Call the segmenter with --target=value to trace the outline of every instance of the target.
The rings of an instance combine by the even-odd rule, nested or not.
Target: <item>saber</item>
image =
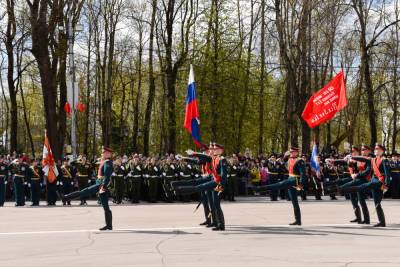
[[[199,208],[202,203],[202,201],[200,200],[195,209],[193,213],[195,213]]]

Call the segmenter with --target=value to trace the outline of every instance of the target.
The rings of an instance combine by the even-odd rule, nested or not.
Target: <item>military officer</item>
[[[86,156],[81,156],[77,158],[76,166],[77,174],[78,188],[80,191],[88,187],[90,181],[92,170],[92,165],[87,161]],[[82,198],[80,204],[81,205],[87,205],[86,198]]]
[[[14,161],[13,166],[13,174],[14,194],[16,203],[15,206],[24,206],[25,204],[25,197],[24,186],[26,182],[27,184],[28,178],[28,173],[29,167],[26,162],[26,158],[18,158]]]
[[[170,184],[170,183],[178,178],[178,166],[175,165],[170,156],[166,159],[165,163],[162,167],[162,186],[164,193],[166,203],[167,202],[172,202],[173,198],[172,191]]]
[[[237,189],[237,181],[239,170],[238,161],[236,156],[233,156],[228,162],[227,186],[225,192],[225,197],[226,197],[228,201],[235,201],[235,193]]]
[[[73,167],[69,164],[69,159],[65,158],[61,167],[61,172],[62,180],[61,178],[62,186],[61,184],[63,194],[68,194],[72,192],[73,192],[74,185],[75,171]],[[63,202],[63,205],[71,205],[71,201],[66,201],[68,202]]]
[[[117,157],[114,163],[112,177],[112,179],[114,187],[114,191],[115,203],[117,204],[121,204],[123,199],[124,192],[125,186],[125,176],[126,172],[125,168],[122,164],[122,160],[121,157]]]
[[[255,191],[261,192],[269,190],[287,189],[289,194],[290,199],[294,209],[295,221],[289,225],[301,225],[301,214],[300,207],[298,203],[297,192],[301,190],[305,179],[304,166],[304,161],[298,157],[299,153],[299,149],[296,147],[291,147],[290,152],[289,151],[290,156],[287,163],[287,167],[289,174],[289,179],[273,184],[263,186],[255,187]]]
[[[39,206],[41,190],[41,186],[43,181],[43,172],[41,168],[38,166],[39,162],[36,160],[34,160],[31,165],[29,171],[29,180],[31,192],[31,200],[32,202],[31,206]]]
[[[146,172],[145,177],[146,182],[148,190],[148,202],[153,203],[157,202],[158,190],[160,183],[160,178],[161,174],[159,165],[158,164],[157,160],[154,156],[148,160],[148,163],[145,172]]]
[[[112,213],[108,203],[109,195],[109,186],[111,182],[111,177],[113,170],[112,153],[113,153],[112,149],[103,146],[102,151],[102,156],[97,173],[96,184],[90,186],[82,190],[71,193],[67,195],[64,195],[59,192],[60,198],[66,202],[72,199],[79,197],[85,199],[93,194],[98,193],[100,198],[101,204],[104,210],[105,218],[106,225],[98,230],[113,230],[112,221]]]
[[[359,157],[352,157],[353,160],[364,162],[369,162],[371,167],[372,177],[370,181],[357,186],[343,188],[340,190],[344,193],[349,192],[365,192],[371,190],[373,196],[375,207],[379,222],[373,226],[376,227],[385,227],[386,225],[384,213],[382,208],[381,203],[383,197],[383,193],[387,190],[390,180],[390,166],[388,160],[384,156],[385,149],[383,145],[377,143],[374,150],[375,158]]]
[[[132,203],[139,203],[141,196],[141,191],[143,180],[142,174],[143,170],[143,168],[140,163],[138,154],[137,156],[136,154],[131,161],[129,163],[129,171],[127,179],[128,196],[131,200]]]

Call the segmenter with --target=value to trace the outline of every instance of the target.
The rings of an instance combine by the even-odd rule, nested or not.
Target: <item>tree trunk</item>
[[[153,68],[153,58],[154,40],[154,36],[155,20],[157,9],[157,0],[152,0],[152,15],[150,25],[149,49],[149,89],[148,96],[145,113],[145,117],[143,131],[144,140],[143,141],[143,152],[145,156],[149,156],[149,149],[150,127],[151,119],[153,103],[154,103],[155,93],[156,88],[155,87],[155,80]]]

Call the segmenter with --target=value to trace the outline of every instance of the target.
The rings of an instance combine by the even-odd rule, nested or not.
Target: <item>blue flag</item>
[[[312,169],[316,172],[319,173],[320,171],[320,166],[317,160],[318,154],[318,149],[316,144],[314,144],[312,152],[310,164]]]

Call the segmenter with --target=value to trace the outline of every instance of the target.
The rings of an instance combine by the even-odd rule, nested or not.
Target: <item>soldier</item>
[[[291,147],[290,152],[290,157],[287,164],[289,173],[289,177],[287,180],[277,183],[263,186],[255,187],[255,190],[259,192],[270,190],[287,189],[294,209],[295,221],[289,225],[301,225],[301,213],[300,208],[298,203],[297,192],[301,190],[304,182],[305,177],[304,168],[304,161],[298,158],[299,149],[295,147]]]
[[[390,163],[391,171],[391,175],[392,179],[389,188],[390,193],[391,191],[391,197],[394,199],[399,199],[400,197],[400,162],[399,153],[395,151],[392,155],[392,160]]]
[[[170,185],[172,181],[176,180],[178,177],[178,166],[175,165],[170,156],[169,156],[166,160],[162,167],[162,186],[165,196],[166,203],[167,202],[172,202],[173,198],[172,191],[172,189]]]
[[[4,205],[5,201],[6,190],[6,186],[8,179],[8,174],[9,168],[5,161],[4,160],[4,156],[2,155],[0,155],[0,207],[2,207]]]
[[[66,195],[59,193],[60,197],[63,201],[63,202],[67,202],[72,199],[79,197],[85,199],[93,194],[98,193],[100,198],[101,204],[104,210],[105,215],[105,219],[106,225],[98,230],[113,230],[112,223],[112,213],[109,207],[108,201],[109,191],[109,186],[111,182],[111,176],[113,171],[112,154],[113,152],[110,148],[104,147],[102,149],[102,157],[98,168],[96,184],[79,191],[74,192],[70,194]]]
[[[114,163],[112,177],[114,188],[115,203],[117,204],[121,204],[123,199],[125,184],[125,168],[126,167],[122,166],[122,161],[120,157],[117,157]]]
[[[145,176],[146,182],[148,189],[148,202],[153,203],[157,202],[158,190],[160,179],[161,174],[160,169],[158,165],[158,163],[155,157],[151,157],[148,161],[145,172],[146,172]]]
[[[78,189],[80,191],[88,187],[90,181],[92,170],[92,166],[87,160],[85,156],[79,156],[77,161],[76,164],[77,173]],[[80,205],[87,205],[86,198],[82,198],[81,200],[80,198]]]
[[[190,150],[187,151],[188,155],[192,157],[197,157],[200,164],[209,163],[211,164],[211,173],[213,179],[194,186],[179,186],[175,187],[175,192],[182,195],[195,193],[196,192],[201,192],[208,191],[212,196],[210,204],[211,210],[215,215],[215,222],[214,220],[215,227],[211,230],[216,231],[225,231],[225,224],[224,215],[220,203],[220,195],[226,185],[227,165],[226,159],[222,155],[224,151],[224,146],[214,143],[210,143],[209,152],[211,156],[204,154],[194,152]]]
[[[385,149],[383,145],[377,143],[374,150],[375,158],[359,157],[352,157],[353,160],[369,163],[371,164],[372,174],[372,178],[369,182],[362,184],[358,186],[348,187],[341,189],[342,193],[360,192],[362,193],[368,190],[372,191],[375,207],[379,222],[373,226],[376,227],[385,227],[386,225],[384,213],[381,204],[383,194],[388,188],[389,181],[390,177],[390,168],[388,160],[384,156]]]
[[[142,175],[143,169],[139,161],[139,159],[138,155],[135,155],[131,161],[129,163],[129,173],[127,179],[128,196],[131,200],[132,203],[139,203],[140,198],[143,179]]]
[[[73,168],[69,163],[67,158],[65,158],[61,167],[61,171],[60,174],[61,174],[62,190],[63,194],[68,194],[74,191],[73,189],[74,185],[75,170]],[[70,206],[71,205],[71,201],[66,201],[68,202],[63,202],[64,207],[66,205]]]
[[[238,161],[236,156],[233,156],[232,158],[228,160],[228,166],[227,183],[227,187],[225,191],[227,199],[227,200],[231,201],[235,201],[235,194],[237,186],[237,178],[239,170],[238,165]]]
[[[36,160],[34,160],[29,170],[30,171],[29,176],[29,180],[31,192],[31,199],[32,203],[31,206],[39,206],[41,190],[41,186],[43,179],[43,173],[42,169],[38,166],[39,162]]]
[[[27,183],[28,177],[28,171],[29,167],[26,163],[26,159],[24,158],[18,158],[14,160],[13,167],[13,174],[14,194],[16,203],[15,206],[24,206],[25,204],[25,200],[24,185],[26,181]]]
[[[266,164],[267,164],[268,176],[268,184],[274,184],[278,182],[279,182],[279,178],[280,174],[279,174],[281,167],[281,166],[277,161],[276,154],[272,153],[274,154],[271,154]],[[279,191],[277,190],[272,190],[270,194],[271,201],[277,201],[278,199],[278,195]]]
[[[334,164],[329,162],[334,162],[335,159],[334,154],[330,154],[330,158],[326,159],[327,164],[324,165],[323,172],[324,182],[324,186],[327,190],[329,186],[336,185],[339,179],[339,176],[337,168]],[[332,189],[329,195],[332,201],[333,200],[337,200],[334,190],[333,192]]]
[[[316,172],[315,170],[311,168],[311,182],[313,186],[315,197],[316,200],[322,200],[321,196],[322,192],[322,184],[321,179],[322,181],[322,175],[321,171]],[[319,165],[321,170],[323,168],[323,164],[321,160],[321,156],[317,156],[317,162]]]

